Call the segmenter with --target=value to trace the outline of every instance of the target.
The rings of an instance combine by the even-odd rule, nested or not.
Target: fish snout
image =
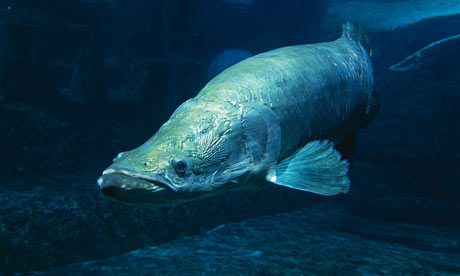
[[[183,194],[168,187],[169,183],[164,183],[168,181],[161,176],[148,176],[132,173],[133,176],[128,175],[118,172],[107,170],[97,181],[101,191],[105,196],[128,205],[150,207],[165,205],[169,205],[175,202],[179,202],[184,201]]]
[[[113,181],[116,179],[109,179],[113,177],[110,175],[104,175],[100,177],[99,176],[98,183],[102,193],[107,196],[111,197],[115,197],[118,192],[122,190],[119,181]]]

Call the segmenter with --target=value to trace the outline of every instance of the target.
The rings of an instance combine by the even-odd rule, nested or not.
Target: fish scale
[[[224,100],[233,101],[237,104],[254,101],[271,107],[280,120],[282,132],[282,155],[286,156],[303,144],[311,140],[328,138],[332,140],[336,140],[345,134],[341,129],[345,123],[350,132],[358,129],[362,122],[350,117],[351,110],[362,108],[361,113],[365,112],[373,85],[372,70],[367,52],[361,45],[343,37],[336,41],[312,45],[292,46],[278,49],[249,58],[227,69],[205,87],[198,96],[201,101]],[[247,95],[234,101],[234,94]],[[228,90],[236,92],[229,95]],[[248,78],[253,85],[248,85]]]

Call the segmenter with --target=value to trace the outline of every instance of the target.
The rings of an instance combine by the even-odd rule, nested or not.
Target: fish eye
[[[186,172],[187,168],[187,164],[185,160],[175,160],[173,159],[171,163],[172,163],[172,165],[178,174],[182,174]]]

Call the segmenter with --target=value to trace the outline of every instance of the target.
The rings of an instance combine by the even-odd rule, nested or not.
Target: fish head
[[[136,149],[118,155],[111,166],[106,169],[98,180],[99,186],[104,194],[125,204],[139,206],[153,206],[168,205],[197,199],[213,195],[228,190],[240,189],[244,179],[252,172],[254,166],[252,156],[247,150],[241,121],[239,117],[225,109],[218,111],[201,108],[195,112],[192,108],[183,113],[176,111],[168,122],[164,124],[156,134],[145,143]]]

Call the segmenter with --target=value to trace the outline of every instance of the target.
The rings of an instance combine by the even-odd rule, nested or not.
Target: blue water
[[[460,5],[459,1],[307,0],[276,1],[268,0],[129,1],[125,0],[0,0],[0,275],[460,275],[460,267],[460,96]],[[195,95],[214,75],[242,59],[278,47],[335,40],[341,33],[341,23],[353,19],[367,27],[371,42],[375,84],[382,105],[377,117],[369,126],[357,133],[357,147],[351,158],[351,188],[348,194],[326,197],[274,186],[254,190],[233,192],[197,201],[153,209],[126,206],[102,196],[96,181],[118,152],[132,149],[151,137],[181,103]]]

